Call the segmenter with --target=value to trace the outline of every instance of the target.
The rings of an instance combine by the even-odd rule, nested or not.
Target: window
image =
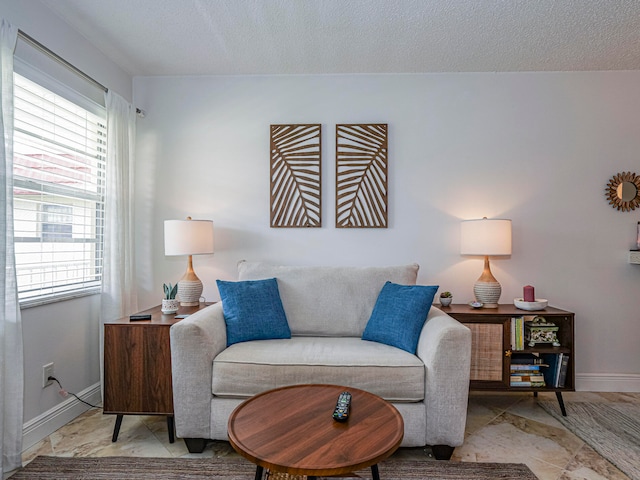
[[[42,237],[44,241],[53,242],[62,240],[64,238],[72,238],[73,210],[71,207],[58,205],[44,204],[43,210]]]
[[[18,292],[21,305],[38,304],[99,291],[102,275],[102,246],[105,191],[106,123],[104,109],[95,105],[89,110],[16,73],[14,91],[15,116],[14,133],[14,227]]]

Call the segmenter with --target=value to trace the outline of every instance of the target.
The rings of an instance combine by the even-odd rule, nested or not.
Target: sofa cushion
[[[249,397],[266,390],[292,384],[318,383],[350,386],[374,393],[389,401],[400,402],[416,402],[424,399],[425,379],[425,366],[418,357],[399,349],[378,343],[364,341],[353,337],[293,337],[288,340],[269,340],[238,343],[224,350],[213,360],[213,377],[212,392],[214,396],[240,398]]]
[[[291,334],[279,294],[278,285],[275,278],[253,281],[232,282],[217,280],[218,289],[221,297],[223,312],[227,333],[227,346],[240,342],[269,339],[283,339],[290,338]]]
[[[263,263],[242,261],[238,265],[240,280],[253,280],[276,277],[281,297],[292,335],[347,336],[360,337],[372,312],[378,296],[386,281],[407,285],[415,284],[419,267],[417,264],[386,267],[307,267],[276,266]]]
[[[375,341],[402,349],[410,353],[415,354],[421,331],[439,286],[401,285],[390,282],[386,282],[379,295],[373,311],[362,336],[363,340]]]

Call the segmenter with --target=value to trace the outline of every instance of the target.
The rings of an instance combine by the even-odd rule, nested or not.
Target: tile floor
[[[542,480],[572,480],[576,479],[603,480],[619,480],[628,478],[538,406],[532,394],[471,393],[469,403],[465,443],[454,451],[452,461],[499,462],[525,463]],[[26,464],[37,455],[74,456],[130,456],[175,457],[236,455],[227,442],[210,442],[202,454],[190,455],[181,439],[169,444],[164,417],[144,416],[125,416],[117,443],[110,442],[116,416],[102,414],[101,410],[93,408],[23,453],[23,459]],[[631,398],[640,402],[640,394],[571,392],[564,394],[565,401],[592,399],[614,401]],[[427,450],[402,448],[395,456],[432,460]],[[541,393],[540,398],[556,399],[554,394]]]

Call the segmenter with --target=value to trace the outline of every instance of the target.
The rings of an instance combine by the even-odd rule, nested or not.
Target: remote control
[[[340,422],[344,422],[348,420],[349,413],[351,400],[352,396],[348,391],[345,391],[340,394],[333,415],[334,420]]]
[[[151,320],[152,316],[151,314],[133,314],[135,315],[130,315],[130,321],[149,320]]]

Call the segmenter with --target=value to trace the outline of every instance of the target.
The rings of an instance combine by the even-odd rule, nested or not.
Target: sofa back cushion
[[[379,294],[387,281],[404,285],[415,285],[419,266],[415,264],[385,267],[325,267],[303,266],[277,266],[259,262],[249,262],[243,261],[238,264],[239,280],[258,280],[272,278],[277,278],[280,295],[292,335],[339,336],[361,336],[370,317]]]

